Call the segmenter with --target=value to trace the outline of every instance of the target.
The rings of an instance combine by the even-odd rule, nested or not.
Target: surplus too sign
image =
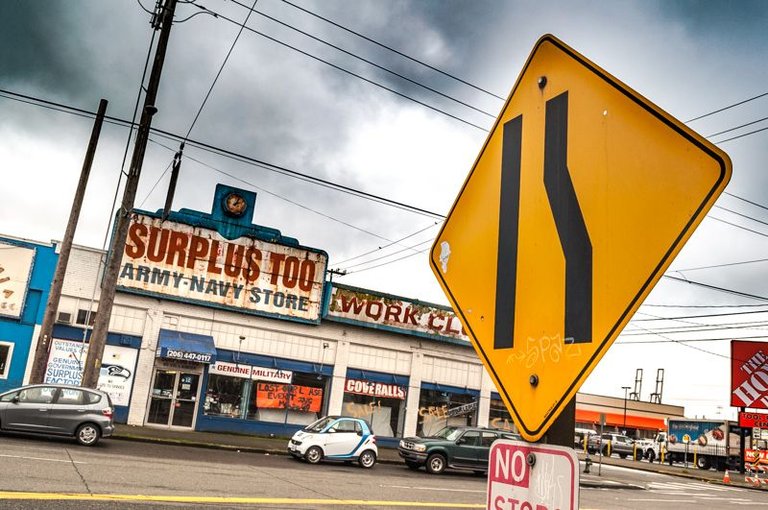
[[[122,289],[187,301],[191,300],[222,306],[260,315],[285,316],[305,321],[319,322],[323,284],[328,257],[323,251],[277,244],[247,237],[228,241],[214,230],[168,221],[142,214],[135,214],[129,228],[118,283]]]
[[[731,406],[738,407],[746,407],[768,409],[768,343],[761,342],[731,341],[731,360],[732,364],[731,375]]]

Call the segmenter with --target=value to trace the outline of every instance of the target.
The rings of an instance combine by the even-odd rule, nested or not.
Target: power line
[[[752,131],[739,135],[716,142],[717,144],[721,144],[748,136],[768,130],[768,126],[763,128]]]
[[[186,134],[184,138],[186,140],[189,136],[208,100],[213,90],[237,43],[242,33],[245,26],[250,18],[251,14],[253,13],[258,0],[254,0],[253,4],[245,18],[222,63],[202,102]]]
[[[649,319],[634,319],[630,322],[647,322],[670,321],[680,321],[686,319],[693,319],[719,317],[726,317],[746,315],[768,313],[768,309],[764,310],[754,310],[734,312],[724,313],[703,314],[668,317],[660,317],[650,314],[642,312],[637,312],[654,318]],[[761,304],[759,305],[751,305],[754,306],[768,306],[768,304]]]
[[[749,232],[763,237],[768,237],[768,234],[755,230],[751,229],[747,227],[718,218],[710,215],[705,218],[707,218],[729,225]],[[759,220],[754,220],[757,221]]]
[[[725,211],[730,213],[756,222],[764,225],[768,226],[768,222],[764,221],[742,213],[727,208],[719,205],[715,205],[714,207]]]
[[[411,250],[415,250],[416,248],[425,244],[434,242],[434,239],[428,239],[413,245],[409,246],[401,249],[392,253],[385,255],[366,261],[355,264],[342,268],[344,270],[348,271],[353,268],[368,264],[394,256],[405,251]],[[420,250],[415,252],[415,254],[422,253],[425,251]]]
[[[765,92],[747,99],[724,107],[685,121],[687,123],[693,122],[701,119],[727,110],[741,105],[752,101],[768,95],[768,92]]]
[[[403,210],[443,220],[445,215],[380,196],[294,170],[195,140],[188,140],[187,144],[205,151],[243,163],[310,183],[338,191]],[[90,111],[6,90],[0,88],[0,94],[6,94],[8,99],[17,101],[86,118],[95,118],[95,113]],[[137,125],[133,122],[110,116],[106,116],[104,121],[114,125],[132,128]],[[183,140],[182,136],[177,134],[151,127],[151,132],[164,138],[179,141]]]
[[[730,196],[739,200],[762,209],[768,211],[768,207],[759,203],[755,202],[734,194],[726,191],[724,191],[723,194]]]
[[[445,111],[372,80],[363,76],[296,47],[257,30],[245,26],[245,30],[249,31],[310,58],[351,76],[355,77],[365,82],[387,91],[402,98],[413,102],[438,113],[475,128],[486,133],[490,130],[486,128]],[[199,8],[214,14],[217,19],[222,19],[239,26],[243,26],[239,22],[196,3],[191,3]]]
[[[401,79],[431,92],[440,96],[491,118],[495,118],[497,116],[435,89],[403,75],[389,68],[372,61],[309,33],[264,13],[252,10],[252,12],[280,25],[336,50],[342,53]],[[232,2],[245,8],[249,8],[236,0],[232,0]]]
[[[307,9],[297,5],[287,0],[281,0],[285,3],[316,18],[328,23],[340,29],[356,36],[364,40],[389,51],[449,78],[502,101],[506,98],[473,84],[458,77],[433,66],[382,43],[340,24]]]
[[[399,241],[391,241],[387,238],[332,216],[309,207],[276,193],[266,189],[251,182],[217,168],[193,157],[186,155],[185,158],[190,160],[223,175],[233,179],[269,195],[306,210],[346,226],[377,238],[394,244]],[[149,139],[154,143],[172,152],[175,150],[159,142]]]
[[[376,265],[357,270],[348,272],[348,274],[357,273],[377,268],[394,263],[413,257],[413,256],[425,253],[425,252],[429,250],[421,250],[414,253],[409,254],[403,257]]]
[[[665,274],[663,277],[676,281],[705,288],[748,298],[768,302],[768,297],[761,296],[724,288],[691,280],[680,278]]]
[[[710,138],[714,137],[746,127],[752,125],[756,124],[763,121],[768,120],[768,117],[763,117],[763,118],[743,124],[706,136],[706,138]]]
[[[742,265],[756,263],[768,262],[768,258],[763,258],[761,259],[756,259],[752,260],[729,263],[718,264],[684,269],[675,270],[671,272],[686,272],[709,269],[718,268],[729,267],[738,265]],[[764,306],[762,305],[735,305],[738,306]],[[645,305],[648,306],[663,306],[661,305]],[[724,305],[725,308],[731,305]],[[711,305],[703,305],[706,306],[713,306]]]
[[[378,247],[374,249],[364,253],[348,258],[336,263],[335,265],[341,265],[346,263],[387,248],[393,245],[410,238],[432,228],[440,224],[438,222],[434,222],[434,223],[426,227],[386,245]]]
[[[718,305],[700,305],[678,304],[662,304],[644,303],[640,306],[650,307],[669,308],[679,308],[702,309],[732,308],[763,307],[768,306],[764,304],[740,304]]]

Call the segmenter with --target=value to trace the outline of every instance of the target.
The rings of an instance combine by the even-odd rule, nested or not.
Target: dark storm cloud
[[[139,33],[146,38],[134,40],[136,32],[143,20],[136,12],[138,5],[122,2],[25,2],[12,0],[0,3],[0,46],[3,50],[0,59],[0,85],[25,92],[38,91],[49,99],[59,99],[79,107],[94,109],[99,97],[107,97],[111,102],[112,114],[117,105],[132,104],[129,83],[135,93],[138,83],[135,73],[140,72],[148,43],[148,30],[144,29]]]

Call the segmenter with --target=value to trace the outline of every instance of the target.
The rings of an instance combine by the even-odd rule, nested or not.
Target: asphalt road
[[[379,464],[371,470],[343,464],[323,464],[314,466],[282,456],[110,440],[94,448],[79,447],[73,442],[0,435],[0,509],[99,509],[138,510],[216,508],[310,509],[339,508],[379,509],[390,508],[485,508],[485,478],[469,473],[447,473],[441,476],[432,476],[423,471],[414,472],[401,465]],[[739,507],[768,508],[768,491],[720,486],[682,478],[603,465],[602,472],[607,482],[604,488],[580,488],[581,508],[593,510],[650,509],[713,509]]]

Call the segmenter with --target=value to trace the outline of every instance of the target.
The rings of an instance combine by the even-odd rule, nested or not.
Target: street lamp
[[[627,391],[631,388],[628,386],[621,386],[624,391],[624,403],[623,424],[624,432],[626,435],[626,424],[627,402]]]

